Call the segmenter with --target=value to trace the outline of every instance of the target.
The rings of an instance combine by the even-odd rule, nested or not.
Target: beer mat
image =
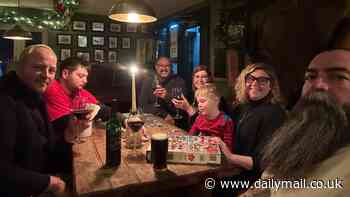
[[[204,136],[198,136],[176,135],[170,135],[168,139],[168,156],[167,161],[170,163],[177,163],[200,164],[221,164],[221,152],[219,146],[218,141],[216,137]],[[151,162],[151,147],[149,146],[146,153],[147,162]]]

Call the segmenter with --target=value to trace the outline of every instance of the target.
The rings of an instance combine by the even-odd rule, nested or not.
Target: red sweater
[[[209,120],[204,116],[203,115],[199,115],[196,119],[190,130],[189,134],[192,135],[199,135],[199,134],[203,135],[214,136],[219,137],[224,141],[231,151],[233,151],[234,133],[234,124],[231,118],[223,112],[220,112],[220,113],[215,119]]]
[[[64,89],[58,80],[54,80],[49,86],[45,92],[44,94],[44,98],[46,102],[49,118],[51,122],[65,115],[67,115],[71,113],[72,100],[73,100],[74,96],[73,97],[68,94]],[[91,103],[96,104],[97,102],[96,98],[89,92],[88,91],[84,89],[79,89],[75,95],[76,96],[82,97],[86,98],[89,103]]]

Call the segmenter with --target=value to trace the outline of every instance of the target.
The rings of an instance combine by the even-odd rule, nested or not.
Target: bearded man
[[[291,114],[289,119],[275,134],[265,148],[263,152],[263,164],[266,168],[266,173],[275,180],[289,180],[293,181],[305,179],[307,188],[281,188],[278,190],[272,190],[271,196],[282,197],[296,196],[301,197],[311,197],[315,196],[319,197],[348,196],[350,193],[350,129],[349,125],[350,113],[350,52],[345,50],[333,50],[321,53],[313,59],[308,68],[305,75],[305,82],[303,88],[302,96]]]

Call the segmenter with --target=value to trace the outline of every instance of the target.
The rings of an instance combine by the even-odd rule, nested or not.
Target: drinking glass
[[[182,100],[182,96],[183,92],[182,93],[182,88],[178,87],[174,87],[173,89],[172,87],[172,97],[178,100]],[[175,117],[172,117],[176,120],[182,119],[182,117],[179,113],[179,109],[177,107],[176,109],[176,113]]]
[[[144,124],[144,120],[141,113],[135,113],[137,114],[130,113],[128,118],[127,121],[128,127],[130,128],[131,132],[130,137],[132,137],[131,143],[132,142],[133,142],[132,149],[132,154],[136,159],[137,155],[136,148],[138,145],[138,138],[139,132],[143,126]]]
[[[160,86],[159,80],[157,76],[155,76],[153,82],[152,87],[153,85],[153,90],[154,92],[157,88],[158,87]],[[157,96],[155,99],[154,107],[159,108],[160,106],[159,101]]]
[[[76,143],[81,143],[83,142],[80,137],[80,132],[81,134],[82,129],[80,125],[80,121],[84,120],[87,114],[90,112],[88,108],[88,104],[86,99],[82,97],[75,97],[72,102],[72,106],[71,110],[73,114],[77,119],[77,124],[74,130],[75,140]]]

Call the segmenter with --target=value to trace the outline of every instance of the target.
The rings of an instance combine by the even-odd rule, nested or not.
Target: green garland
[[[26,25],[35,28],[42,29],[46,28],[47,29],[57,30],[62,29],[67,26],[70,21],[70,19],[74,12],[79,6],[79,0],[55,0],[55,10],[47,10],[31,8],[2,7],[0,7],[0,23],[10,24],[14,24],[18,23]]]

